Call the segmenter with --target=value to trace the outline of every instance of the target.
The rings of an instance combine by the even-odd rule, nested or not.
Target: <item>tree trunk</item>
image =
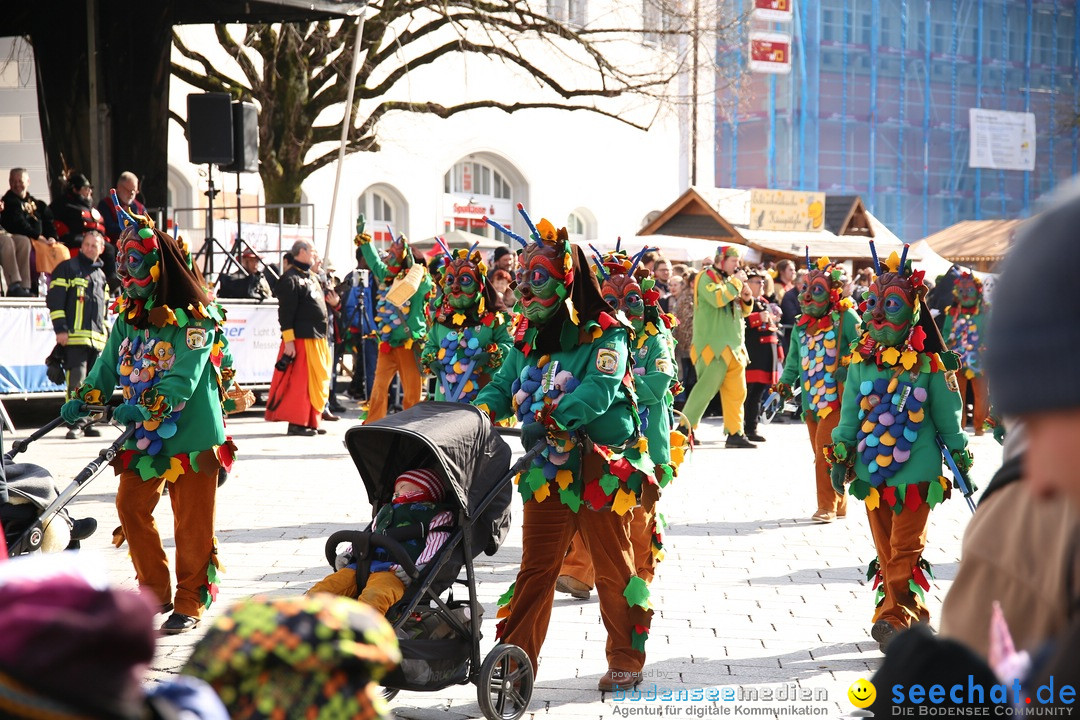
[[[282,174],[260,171],[261,175],[267,204],[297,204],[301,202],[301,187],[300,174],[296,172],[290,172]],[[288,208],[281,212],[283,223],[294,224],[300,224],[300,208]],[[265,222],[276,223],[278,219],[278,210],[266,210]]]

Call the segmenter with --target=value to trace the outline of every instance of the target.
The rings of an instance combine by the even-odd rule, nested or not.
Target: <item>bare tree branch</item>
[[[354,123],[347,136],[346,152],[376,152],[378,124],[392,111],[446,118],[483,107],[512,113],[540,108],[591,112],[645,130],[664,106],[693,105],[734,94],[724,90],[740,86],[741,70],[718,63],[716,48],[737,44],[734,32],[746,18],[723,13],[723,4],[701,12],[695,28],[683,0],[643,0],[623,0],[612,0],[613,9],[580,26],[544,15],[545,4],[534,0],[371,0],[360,39],[354,21],[247,25],[241,35],[219,25],[214,31],[218,43],[240,69],[238,78],[186,45],[179,34],[173,34],[178,57],[172,68],[177,78],[201,90],[226,92],[259,103],[260,172],[269,202],[291,202],[300,198],[300,182],[337,158],[337,152],[319,147],[340,140],[340,127],[319,120],[326,114],[343,119],[354,44],[362,42],[362,61],[355,78]],[[433,72],[452,58],[501,63],[513,79],[500,88],[498,99],[482,99],[450,105],[425,100],[401,101],[403,87],[414,72]],[[690,48],[696,43],[706,64],[695,69],[709,77],[699,98],[677,93],[678,79],[692,68]],[[648,123],[632,119],[624,112],[628,103],[645,104]]]

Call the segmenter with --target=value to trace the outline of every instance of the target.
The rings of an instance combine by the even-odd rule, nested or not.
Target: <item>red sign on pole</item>
[[[791,36],[785,33],[751,32],[749,36],[749,68],[753,72],[780,74],[788,74],[791,70]]]
[[[752,13],[755,18],[762,20],[778,22],[790,22],[793,18],[793,4],[794,0],[754,0]]]

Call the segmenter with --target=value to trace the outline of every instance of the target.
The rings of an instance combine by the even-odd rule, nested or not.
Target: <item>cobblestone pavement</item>
[[[669,526],[664,540],[668,551],[653,586],[654,617],[642,690],[747,693],[770,691],[775,702],[687,702],[661,703],[613,698],[594,689],[604,670],[604,633],[595,599],[583,602],[558,594],[530,710],[534,717],[593,718],[647,714],[694,717],[753,708],[766,716],[810,708],[829,716],[852,712],[846,693],[853,680],[871,675],[882,658],[869,634],[873,597],[864,572],[874,554],[862,503],[851,502],[849,518],[823,526],[807,520],[815,508],[810,446],[802,423],[776,423],[762,428],[769,441],[754,450],[725,450],[720,423],[708,419],[699,431],[700,445],[660,504]],[[161,640],[150,677],[177,673],[207,624],[229,603],[257,593],[300,594],[329,570],[323,558],[323,542],[333,531],[361,526],[371,518],[363,486],[341,443],[346,429],[356,423],[354,411],[340,422],[326,424],[328,435],[310,438],[285,436],[285,425],[265,423],[258,412],[232,419],[228,427],[240,449],[239,463],[218,496],[217,523],[224,572],[220,595],[198,631]],[[134,575],[125,551],[110,546],[111,529],[118,524],[113,501],[117,482],[108,470],[87,487],[73,505],[76,516],[91,515],[99,520],[99,532],[84,544],[84,552],[100,555],[117,583],[134,588]],[[932,513],[927,553],[939,577],[928,597],[934,619],[955,572],[969,511],[958,495]],[[520,558],[520,501],[515,499],[514,526],[498,554],[478,560],[479,593],[486,609],[482,655],[494,644],[494,601],[513,581]],[[401,693],[394,703],[395,713],[402,718],[480,718],[474,686],[458,686],[435,693]],[[112,430],[103,439],[66,441],[60,431],[34,444],[23,458],[46,466],[65,484],[105,443]],[[1000,448],[988,437],[973,438],[976,483],[983,488],[1000,463]],[[159,506],[158,521],[170,550],[172,519],[167,499]],[[808,690],[817,702],[789,702]]]

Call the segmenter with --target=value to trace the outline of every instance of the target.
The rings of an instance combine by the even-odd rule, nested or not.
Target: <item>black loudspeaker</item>
[[[234,102],[232,111],[234,159],[231,164],[220,166],[221,171],[234,173],[258,171],[258,112],[252,103]]]
[[[206,93],[187,95],[189,160],[193,164],[222,163],[232,163],[234,159],[232,104],[231,96],[226,93]]]

